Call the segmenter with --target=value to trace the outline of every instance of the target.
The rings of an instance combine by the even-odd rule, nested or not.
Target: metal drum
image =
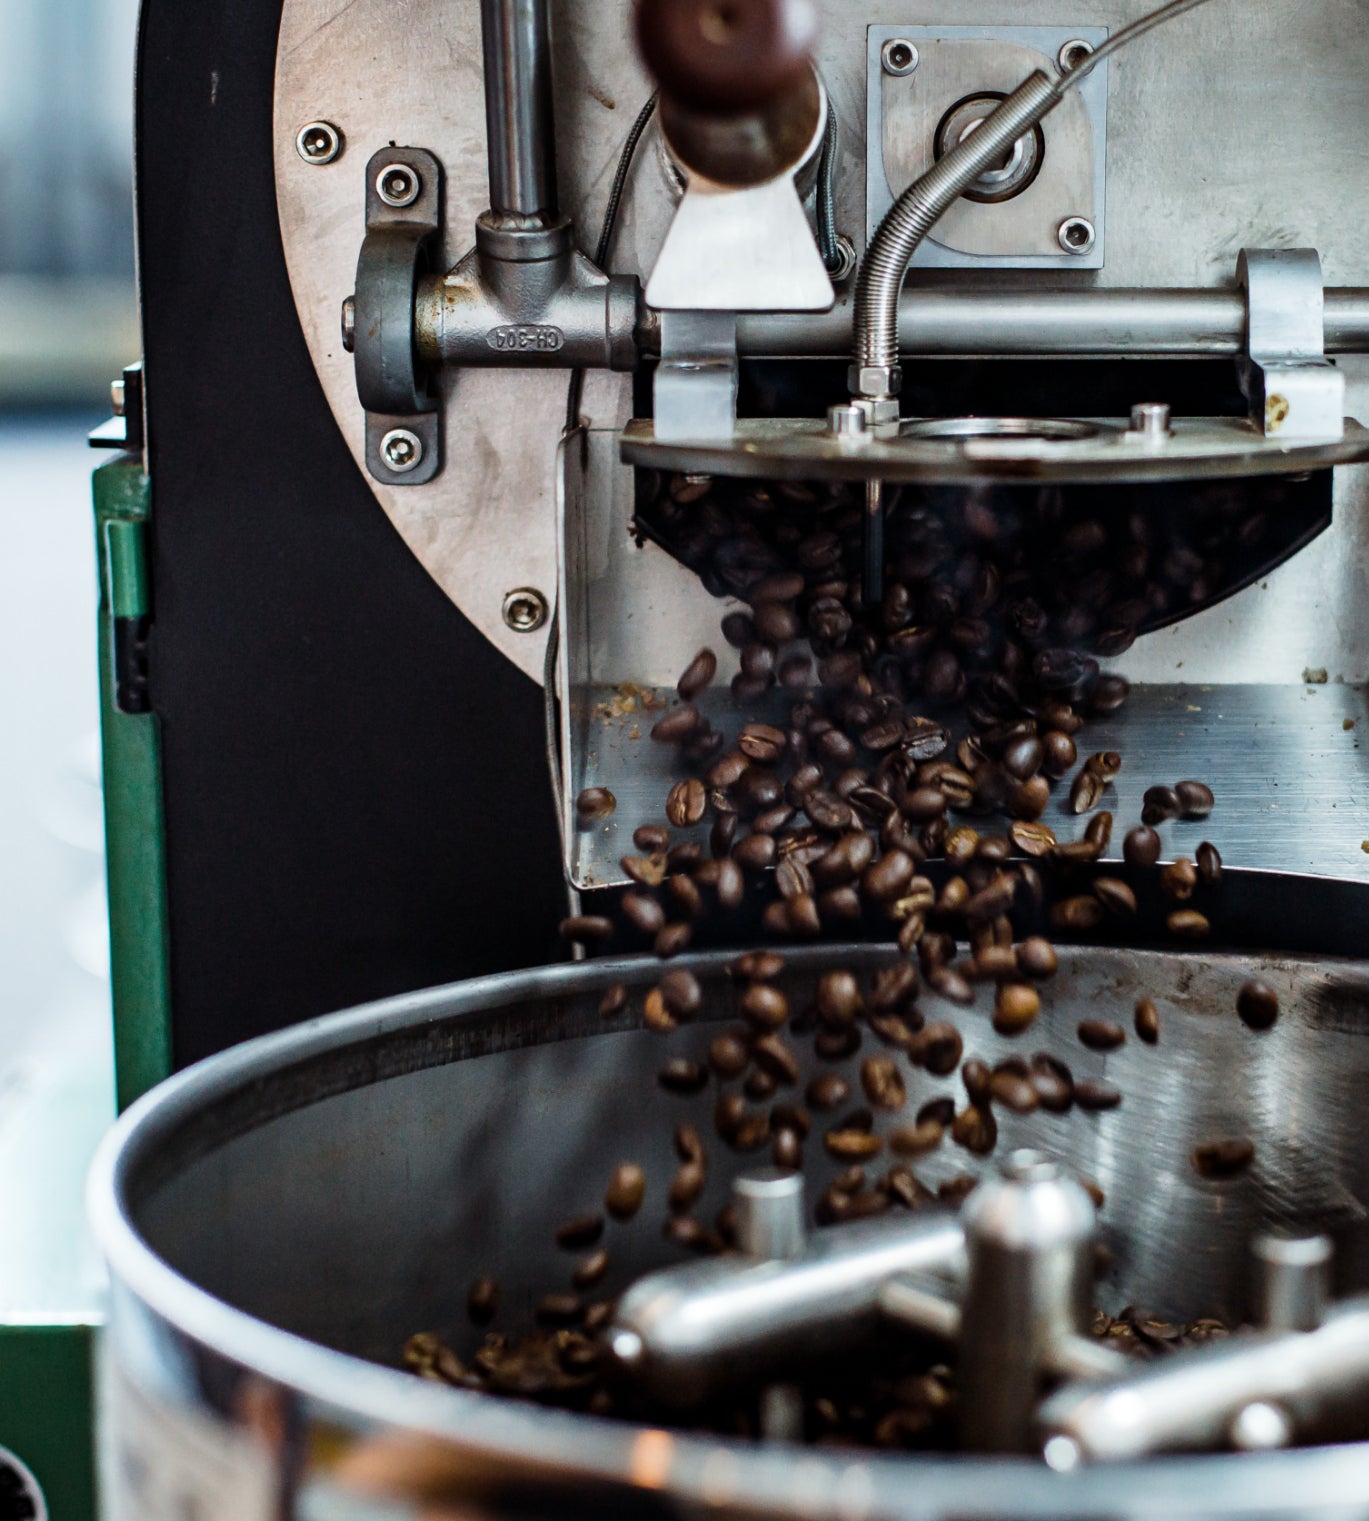
[[[607,1022],[597,1013],[603,989],[620,978],[640,993],[659,976],[659,963],[640,959],[570,965],[431,990],[323,1019],[236,1048],[178,1076],[136,1105],[107,1140],[91,1179],[91,1210],[112,1279],[104,1396],[109,1515],[262,1517],[750,1515],[820,1517],[1345,1515],[1369,1508],[1369,1443],[1255,1455],[1172,1458],[1054,1473],[1035,1459],[903,1456],[739,1442],[545,1409],[423,1382],[398,1366],[409,1334],[434,1329],[470,1351],[464,1293],[476,1274],[495,1274],[503,1285],[502,1325],[528,1327],[537,1295],[564,1285],[568,1261],[551,1240],[556,1222],[598,1204],[613,1166],[634,1159],[648,1172],[648,1206],[615,1236],[608,1295],[679,1255],[659,1234],[678,1118],[705,1118],[711,1100],[662,1094],[654,1077],[666,1054],[698,1054],[735,1007],[726,954],[682,958],[706,985],[708,1018],[667,1038],[639,1028],[634,1009]],[[1263,1225],[1323,1228],[1337,1239],[1338,1292],[1369,1289],[1369,1169],[1364,1096],[1369,1089],[1369,962],[1099,949],[1065,950],[1038,1027],[1015,1043],[994,1035],[986,1008],[952,1009],[925,995],[923,1012],[955,1021],[970,1052],[991,1061],[1022,1046],[1066,1054],[1077,1076],[1106,1077],[1127,1095],[1112,1113],[1000,1117],[1000,1150],[1030,1144],[1072,1162],[1106,1189],[1103,1231],[1113,1262],[1097,1293],[1107,1309],[1137,1302],[1171,1316],[1244,1316],[1248,1240]],[[1075,1040],[1077,1021],[1092,1015],[1125,1019],[1143,993],[1160,1008],[1161,1044],[1092,1053]],[[1208,1183],[1191,1170],[1189,1152],[1215,1132],[1252,1138],[1257,1160],[1238,1183]],[[891,952],[868,947],[816,947],[789,954],[786,978],[799,991],[819,966],[881,964]],[[1235,990],[1255,971],[1278,990],[1283,1011],[1274,1029],[1256,1035],[1235,1016]],[[947,1143],[916,1167],[929,1183],[986,1165]],[[724,1203],[736,1159],[715,1145],[703,1217]],[[911,1073],[910,1101],[958,1091],[958,1080]]]

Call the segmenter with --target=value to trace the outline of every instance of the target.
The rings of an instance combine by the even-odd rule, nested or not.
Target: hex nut
[[[851,365],[848,375],[848,389],[853,396],[872,398],[883,398],[897,395],[901,389],[902,379],[901,367],[897,365],[858,365]]]

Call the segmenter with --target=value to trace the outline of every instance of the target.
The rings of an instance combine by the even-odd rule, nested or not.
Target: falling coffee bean
[[[609,1215],[616,1220],[625,1221],[635,1216],[644,1201],[646,1185],[645,1173],[641,1167],[634,1163],[623,1163],[616,1168],[610,1180],[604,1199],[604,1206]]]
[[[697,824],[703,819],[707,804],[707,792],[702,782],[695,777],[677,783],[671,788],[666,801],[665,809],[668,820],[674,827],[689,827]]]
[[[555,1236],[556,1244],[564,1250],[579,1251],[594,1245],[602,1235],[604,1228],[603,1216],[597,1213],[586,1213],[566,1221],[556,1229]]]
[[[620,982],[610,985],[602,996],[599,1007],[600,1018],[611,1018],[622,1012],[627,1006],[629,999],[628,988]]]
[[[1198,1175],[1211,1179],[1227,1179],[1237,1176],[1246,1170],[1254,1158],[1255,1148],[1251,1140],[1234,1138],[1206,1141],[1196,1146],[1191,1155],[1191,1164]]]
[[[1159,860],[1162,849],[1162,844],[1159,834],[1152,828],[1147,825],[1140,825],[1129,831],[1124,838],[1123,847],[1124,859],[1128,865],[1139,868],[1148,868],[1154,866]]]
[[[822,1111],[833,1111],[840,1107],[850,1096],[850,1086],[847,1080],[838,1073],[827,1073],[813,1078],[806,1089],[806,1101],[811,1108]]]
[[[1276,991],[1266,983],[1253,979],[1242,984],[1237,997],[1237,1011],[1245,1026],[1256,1031],[1265,1031],[1272,1027],[1277,1019],[1279,1011],[1279,1000]]]
[[[1143,998],[1137,1001],[1134,1011],[1134,1025],[1138,1038],[1148,1045],[1157,1045],[1159,1038],[1159,1017],[1157,1008],[1151,1000]]]
[[[1160,869],[1159,878],[1161,892],[1172,901],[1184,902],[1191,898],[1198,883],[1198,873],[1195,863],[1187,857],[1180,857],[1171,863]]]
[[[675,1057],[670,1059],[658,1073],[658,1081],[661,1087],[674,1094],[686,1096],[701,1092],[708,1082],[708,1070],[700,1065],[683,1057]]]
[[[878,1109],[893,1111],[902,1108],[906,1100],[906,1091],[904,1080],[896,1062],[892,1057],[881,1055],[866,1057],[861,1066],[861,1079],[863,1091],[871,1105]]]
[[[1200,882],[1206,887],[1212,888],[1221,884],[1223,865],[1221,855],[1215,846],[1205,841],[1198,846],[1195,855],[1195,864]]]
[[[1122,1095],[1119,1089],[1108,1082],[1079,1079],[1074,1082],[1073,1089],[1074,1098],[1079,1107],[1087,1111],[1105,1111],[1118,1107],[1122,1101]]]
[[[1126,1035],[1124,1029],[1116,1023],[1101,1019],[1086,1019],[1078,1025],[1077,1032],[1079,1040],[1088,1048],[1099,1051],[1112,1051],[1125,1043]]]
[[[571,1279],[573,1286],[577,1289],[587,1289],[599,1283],[607,1273],[610,1263],[608,1250],[601,1248],[581,1262],[572,1272]]]
[[[1174,790],[1182,817],[1191,820],[1202,820],[1207,818],[1213,810],[1215,803],[1214,794],[1208,786],[1200,781],[1186,780],[1176,784]]]
[[[467,1312],[470,1319],[477,1326],[487,1325],[494,1317],[498,1309],[500,1297],[499,1285],[493,1277],[480,1277],[473,1282],[467,1295]]]
[[[1021,983],[1005,983],[999,987],[994,1007],[993,1026],[999,1035],[1012,1036],[1020,1034],[1031,1026],[1039,1015],[1041,1006],[1039,994],[1032,985]]]
[[[580,792],[576,800],[576,812],[580,820],[587,823],[601,821],[613,815],[617,805],[616,797],[609,789],[601,787],[589,787]]]
[[[957,1144],[977,1155],[987,1155],[995,1149],[998,1136],[996,1121],[991,1110],[987,1105],[971,1104],[957,1115],[951,1130],[952,1138]]]
[[[711,649],[703,648],[692,660],[679,679],[677,689],[681,698],[688,702],[711,684],[717,672],[718,662],[715,654]]]
[[[1049,941],[1039,936],[1029,936],[1016,947],[1016,958],[1019,971],[1023,976],[1035,981],[1043,981],[1055,975],[1059,965],[1057,953]]]
[[[592,915],[574,915],[561,920],[559,931],[562,938],[579,943],[586,944],[604,941],[612,935],[614,927],[612,920],[604,916]]]
[[[1145,826],[1153,826],[1179,817],[1182,811],[1182,806],[1176,789],[1162,785],[1148,788],[1143,797],[1142,821]]]
[[[1180,910],[1169,914],[1166,919],[1166,925],[1171,934],[1184,939],[1204,939],[1210,934],[1210,923],[1202,913],[1192,910]]]

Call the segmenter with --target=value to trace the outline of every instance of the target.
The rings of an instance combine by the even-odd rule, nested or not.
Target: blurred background
[[[90,471],[109,457],[86,447],[87,431],[109,414],[109,383],[139,352],[133,245],[132,136],[136,0],[0,0],[0,601],[0,735],[0,1135],[0,1218],[32,1222],[35,1210],[79,1220],[79,1170],[73,1167],[74,1188],[53,1189],[34,1159],[47,1152],[50,1129],[72,1142],[99,1133],[112,1114],[95,630],[96,578],[90,491]],[[18,1309],[19,1288],[0,1259],[0,1312]]]

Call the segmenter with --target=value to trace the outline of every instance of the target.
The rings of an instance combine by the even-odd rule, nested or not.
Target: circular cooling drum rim
[[[129,1189],[144,1161],[206,1107],[248,1089],[257,1081],[354,1045],[534,999],[581,994],[618,980],[640,985],[655,978],[658,961],[634,955],[499,974],[384,999],[245,1042],[183,1071],[141,1098],[115,1123],[98,1150],[88,1183],[88,1216],[113,1280],[175,1332],[234,1365],[258,1372],[327,1412],[343,1412],[383,1428],[422,1433],[482,1461],[481,1477],[573,1487],[589,1484],[648,1488],[716,1515],[731,1511],[801,1517],[926,1517],[960,1515],[1068,1518],[1111,1516],[1311,1515],[1369,1503],[1369,1442],[1260,1454],[1185,1456],[1087,1467],[1071,1474],[1055,1474],[1036,1458],[897,1455],[764,1445],[675,1431],[641,1464],[641,1426],[432,1385],[405,1372],[324,1347],[230,1307],[174,1270],[143,1241],[132,1219]],[[868,961],[891,948],[868,944],[820,945],[786,950],[787,964],[798,970],[839,960]],[[736,958],[736,949],[690,957],[700,969],[720,970]]]

